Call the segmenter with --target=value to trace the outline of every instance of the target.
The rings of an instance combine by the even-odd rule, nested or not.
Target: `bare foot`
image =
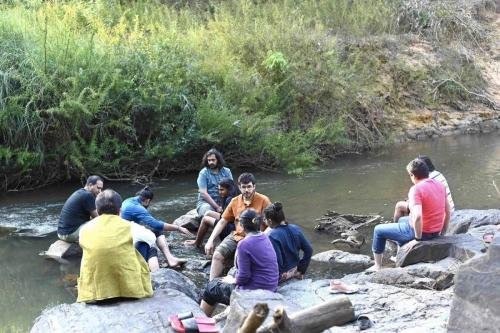
[[[174,257],[170,260],[167,260],[167,262],[170,268],[177,268],[181,266],[187,262],[187,259],[179,259]]]
[[[381,270],[382,268],[383,267],[376,265],[374,265],[365,270],[367,272],[377,272]]]

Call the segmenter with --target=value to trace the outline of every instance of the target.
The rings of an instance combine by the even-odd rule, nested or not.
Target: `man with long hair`
[[[197,212],[200,217],[202,217],[209,211],[213,211],[218,213],[222,213],[222,206],[220,203],[220,199],[218,191],[218,183],[224,178],[234,179],[230,169],[226,167],[224,159],[221,153],[217,149],[213,148],[205,153],[202,159],[202,168],[199,173],[197,180],[198,189]]]

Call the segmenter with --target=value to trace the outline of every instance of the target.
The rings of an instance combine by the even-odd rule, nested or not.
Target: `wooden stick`
[[[263,303],[257,303],[252,311],[245,319],[243,323],[240,327],[237,332],[240,333],[255,333],[257,329],[264,321],[269,313],[269,309],[267,304]]]

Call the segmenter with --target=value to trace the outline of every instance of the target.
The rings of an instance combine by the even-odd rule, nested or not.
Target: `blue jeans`
[[[415,235],[414,230],[410,225],[408,216],[404,216],[399,219],[397,223],[380,224],[375,227],[373,237],[372,247],[372,251],[377,254],[380,254],[384,252],[385,247],[387,239],[397,242],[401,246],[410,241],[415,239]]]

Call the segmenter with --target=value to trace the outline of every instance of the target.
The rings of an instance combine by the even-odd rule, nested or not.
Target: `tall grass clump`
[[[386,52],[385,44],[368,42],[373,36],[380,40],[399,31],[412,32],[414,28],[399,22],[401,2],[396,0],[354,1],[350,0],[280,1],[126,1],[110,0],[49,2],[27,0],[0,4],[0,167],[2,171],[1,189],[25,188],[82,176],[89,173],[99,173],[111,178],[133,178],[141,175],[162,176],[169,172],[196,169],[200,153],[212,145],[224,150],[232,165],[258,165],[300,172],[324,158],[343,151],[373,146],[385,142],[391,127],[390,115],[398,106],[398,101],[387,102],[387,95],[394,92],[394,87],[381,79],[393,54]]]

